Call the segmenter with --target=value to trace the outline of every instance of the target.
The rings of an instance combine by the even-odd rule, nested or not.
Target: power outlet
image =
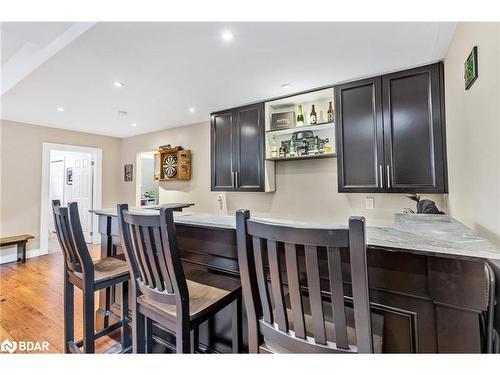
[[[374,197],[366,197],[365,199],[365,203],[366,209],[374,209],[375,207],[375,202]]]

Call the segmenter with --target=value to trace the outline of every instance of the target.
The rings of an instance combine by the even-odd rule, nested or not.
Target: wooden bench
[[[22,263],[26,263],[26,245],[27,241],[35,237],[31,235],[24,234],[22,235],[0,238],[0,247],[10,246],[17,245],[17,261],[22,261]]]

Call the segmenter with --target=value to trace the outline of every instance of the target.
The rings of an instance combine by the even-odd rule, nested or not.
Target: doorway
[[[159,162],[155,157],[158,151],[149,151],[145,152],[141,152],[137,154],[136,166],[136,206],[146,206],[159,204],[159,182],[156,176],[159,166],[155,164]]]
[[[97,221],[89,210],[101,207],[101,159],[102,151],[99,149],[76,146],[43,143],[42,170],[42,192],[40,246],[42,253],[47,253],[60,251],[54,224],[52,210],[52,200],[56,199],[60,201],[62,206],[66,206],[70,202],[77,202],[84,236],[87,243],[100,243],[97,227]]]

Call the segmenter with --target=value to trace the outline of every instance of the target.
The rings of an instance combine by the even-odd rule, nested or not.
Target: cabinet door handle
[[[231,176],[231,182],[232,188],[235,188],[235,173],[236,172],[232,171]]]
[[[238,188],[238,173],[236,170],[235,175],[235,188]]]
[[[391,184],[390,180],[391,182],[390,173],[390,166],[388,165],[386,165],[387,173],[387,187],[390,188],[391,188]]]
[[[383,178],[382,165],[379,165],[379,176],[380,184],[380,188],[381,188],[385,187],[383,185]]]

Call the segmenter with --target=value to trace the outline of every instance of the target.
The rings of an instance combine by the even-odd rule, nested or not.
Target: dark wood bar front
[[[374,245],[376,241],[368,242],[368,261],[371,310],[384,315],[383,353],[480,353],[491,349],[488,339],[492,336],[491,296],[494,291],[490,289],[495,276],[483,257],[455,256],[390,248]],[[192,224],[176,221],[177,238],[186,274],[194,269],[239,278],[235,228]],[[231,309],[221,312],[217,318],[200,328],[200,344],[220,352],[230,352]],[[122,254],[116,215],[97,211],[99,218],[99,226],[102,239],[102,257]],[[347,304],[351,301],[349,256],[344,252],[342,256],[342,267],[346,282],[345,287]],[[102,308],[107,301],[103,292],[100,301]],[[168,336],[158,332],[159,340],[168,340]],[[119,306],[113,299],[118,293],[111,292],[112,305]],[[320,254],[320,269],[326,267]],[[246,324],[244,319],[244,344],[246,341]],[[325,289],[324,294],[328,298],[329,291]],[[101,316],[100,325],[104,323]]]

